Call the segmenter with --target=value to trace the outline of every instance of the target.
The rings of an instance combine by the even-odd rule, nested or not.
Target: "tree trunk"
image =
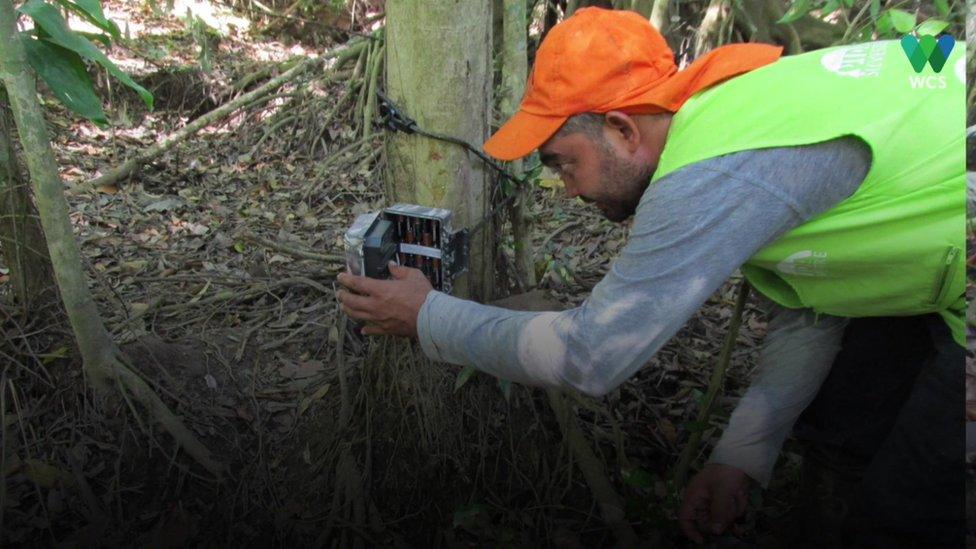
[[[648,16],[650,22],[658,31],[661,34],[667,38],[670,30],[670,0],[654,0],[651,10]]]
[[[386,36],[387,46],[386,79],[388,94],[422,129],[459,138],[479,148],[489,135],[491,76],[490,62],[491,28],[490,1],[458,0],[454,2],[433,2],[418,0],[389,0],[386,6],[387,19]],[[388,189],[391,200],[447,208],[454,212],[454,227],[458,229],[475,225],[490,211],[489,198],[490,179],[482,161],[456,145],[411,134],[391,134],[387,142]],[[490,299],[493,276],[493,223],[489,222],[471,236],[469,271],[455,283],[455,294],[476,299]]]
[[[58,296],[45,240],[31,196],[27,180],[23,176],[12,136],[14,125],[5,91],[0,88],[0,250],[10,271],[10,281],[19,306],[25,315],[32,318],[49,304],[56,302]]]
[[[503,119],[507,119],[515,113],[525,90],[527,74],[527,12],[524,0],[502,0],[503,9],[502,69],[499,109]],[[525,291],[536,285],[531,232],[531,223],[527,215],[527,205],[532,198],[532,189],[527,186],[518,190],[519,195],[512,206],[511,219],[515,252],[515,268],[521,290]],[[520,174],[523,167],[521,160],[510,163],[512,173]]]
[[[55,156],[51,147],[44,118],[37,97],[36,84],[28,69],[25,51],[15,24],[16,16],[10,0],[0,0],[0,74],[7,91],[31,181],[57,284],[82,357],[86,376],[95,389],[104,394],[115,381],[123,393],[144,406],[193,458],[216,474],[222,469],[211,457],[208,451],[165,405],[146,383],[128,367],[126,359],[110,336],[100,316],[87,284],[79,249],[75,240]]]
[[[735,14],[740,21],[739,27],[745,27],[745,34],[751,42],[761,42],[784,45],[788,54],[798,54],[803,52],[800,38],[793,24],[776,24],[786,11],[783,4],[775,0],[741,0],[735,4]]]
[[[697,58],[711,50],[723,44],[723,32],[726,26],[730,12],[727,0],[710,0],[695,36],[694,58]]]
[[[624,9],[637,12],[646,18],[650,18],[654,4],[655,4],[654,0],[631,0],[626,2],[620,2],[617,6],[618,9]]]

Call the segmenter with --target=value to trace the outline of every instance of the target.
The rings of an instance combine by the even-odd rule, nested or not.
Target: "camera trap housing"
[[[467,269],[468,253],[467,230],[456,231],[451,228],[451,210],[408,204],[397,204],[378,212],[371,212],[359,215],[345,233],[344,241],[347,269],[353,274],[375,278],[389,278],[388,262],[393,261],[402,266],[412,267],[421,270],[435,289],[449,294],[454,280]]]

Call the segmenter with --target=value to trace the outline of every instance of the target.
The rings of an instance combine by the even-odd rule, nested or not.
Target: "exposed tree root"
[[[121,351],[115,348],[99,358],[95,364],[86,364],[87,369],[113,373],[120,390],[127,392],[140,404],[146,408],[152,418],[158,422],[192,458],[213,474],[219,476],[223,472],[224,466],[214,460],[210,452],[189,430],[185,425],[166,405],[145,381],[134,371]]]
[[[612,529],[621,547],[637,547],[638,538],[632,527],[626,521],[623,501],[613,488],[603,469],[603,464],[590,447],[576,422],[572,409],[558,390],[549,389],[547,395],[551,406],[559,424],[565,440],[599,507],[604,520]]]

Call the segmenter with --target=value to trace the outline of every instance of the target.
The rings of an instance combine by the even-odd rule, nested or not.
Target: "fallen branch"
[[[247,242],[254,244],[295,257],[331,263],[344,264],[345,260],[343,256],[331,254],[323,254],[277,242],[266,239],[250,233],[245,232],[238,236]]]
[[[233,290],[223,290],[209,297],[194,301],[192,300],[163,306],[159,306],[160,300],[152,302],[149,307],[132,315],[132,319],[146,317],[151,313],[172,315],[188,309],[232,300],[245,301],[281,287],[299,285],[309,286],[323,294],[330,294],[331,290],[320,283],[305,277],[298,276],[282,279],[260,287],[254,287],[243,291],[239,289]]]
[[[84,189],[89,189],[116,184],[120,180],[130,175],[142,166],[202,129],[228,116],[243,107],[249,106],[323,61],[339,56],[346,57],[358,52],[368,42],[365,40],[357,40],[351,43],[332,50],[317,58],[303,61],[286,72],[249,92],[201,116],[165,140],[158,143],[129,159],[113,170],[78,186]]]

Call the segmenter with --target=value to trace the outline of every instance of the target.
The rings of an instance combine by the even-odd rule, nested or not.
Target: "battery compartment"
[[[435,289],[443,290],[445,275],[443,268],[443,245],[444,234],[441,220],[387,211],[384,216],[393,223],[395,239],[399,244],[396,256],[400,265],[421,270]]]

